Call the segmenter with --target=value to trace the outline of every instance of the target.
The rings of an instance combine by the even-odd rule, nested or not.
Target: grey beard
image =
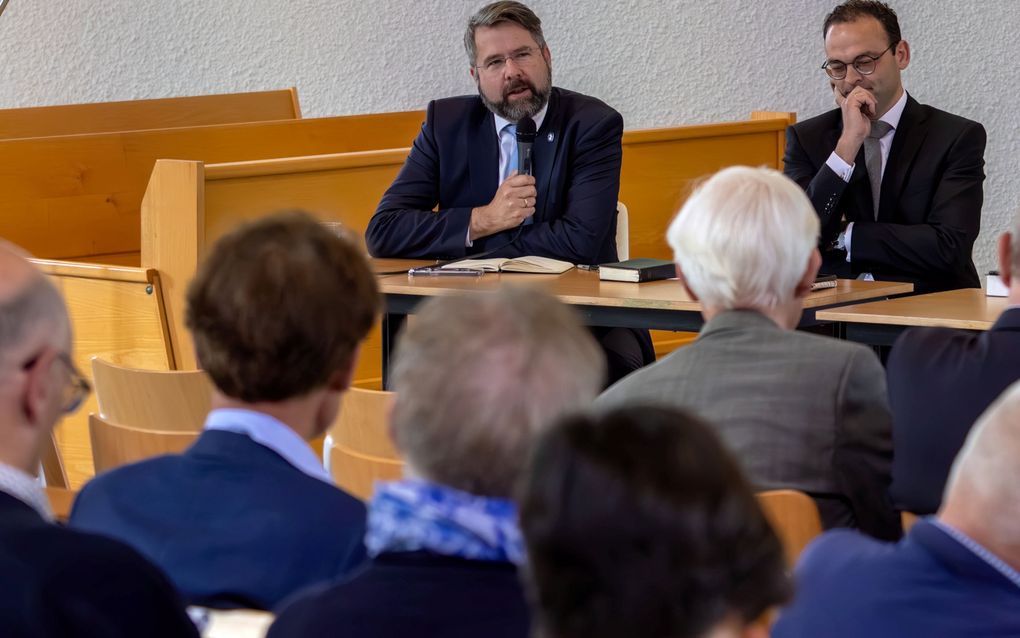
[[[532,95],[526,99],[511,103],[505,100],[495,102],[490,100],[479,90],[479,94],[486,107],[492,112],[511,122],[516,122],[525,117],[534,117],[547,103],[551,88],[541,92],[536,91],[532,85],[528,87],[532,90]]]

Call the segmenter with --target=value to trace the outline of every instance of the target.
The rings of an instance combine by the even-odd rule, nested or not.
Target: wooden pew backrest
[[[91,356],[98,354],[125,365],[154,369],[173,369],[174,363],[159,274],[153,270],[38,260],[32,260],[53,282],[64,296],[74,335],[72,358],[79,370],[91,380]],[[91,449],[88,443],[88,414],[99,410],[93,393],[75,414],[67,416],[56,430],[57,441],[71,487],[76,489],[93,474]]]
[[[184,127],[294,119],[301,117],[296,88],[282,90],[109,102],[5,109],[0,110],[0,140]]]
[[[15,140],[0,143],[0,190],[5,194],[0,206],[0,235],[40,257],[50,259],[83,260],[136,264],[140,234],[139,208],[156,159],[171,158],[215,163],[257,160],[389,148],[407,148],[421,127],[421,112],[409,112],[327,118]]]

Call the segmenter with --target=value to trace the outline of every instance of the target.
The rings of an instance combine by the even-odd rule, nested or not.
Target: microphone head
[[[536,126],[534,120],[530,117],[523,117],[516,123],[516,138],[518,143],[533,143],[536,135]]]

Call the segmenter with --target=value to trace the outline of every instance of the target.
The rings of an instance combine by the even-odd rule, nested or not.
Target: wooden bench
[[[4,109],[0,110],[0,140],[184,127],[279,120],[297,119],[301,117],[296,88],[281,90],[81,104]]]
[[[409,149],[399,149],[219,164],[190,161],[162,160],[156,163],[142,209],[142,265],[162,273],[170,331],[176,359],[184,370],[194,366],[191,342],[184,325],[184,296],[186,286],[210,244],[241,222],[287,208],[305,208],[325,220],[338,220],[360,238],[383,193],[403,164]],[[623,200],[630,209],[631,255],[671,258],[664,236],[666,227],[695,181],[727,165],[744,164],[780,167],[785,129],[793,117],[786,114],[768,119],[624,133]],[[360,386],[378,388],[381,377],[381,339],[375,331],[365,345],[354,381]],[[664,331],[655,335],[657,351],[664,354],[691,338]]]
[[[140,247],[140,204],[157,158],[175,158],[215,162],[244,161],[406,146],[421,127],[421,113],[410,112],[256,123],[10,140],[0,143],[0,190],[5,194],[0,203],[0,235],[42,258],[107,263],[137,266]]]
[[[74,335],[72,358],[80,371],[91,380],[91,357],[98,354],[126,365],[154,369],[175,369],[159,275],[155,270],[40,260],[31,261],[47,274],[62,293],[66,302]],[[94,473],[88,427],[88,414],[99,410],[93,393],[75,414],[67,416],[56,430],[56,438],[70,485],[75,490]]]

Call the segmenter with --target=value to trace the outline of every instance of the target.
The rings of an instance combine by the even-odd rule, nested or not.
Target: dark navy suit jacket
[[[827,253],[823,271],[847,277],[870,271],[876,279],[914,282],[916,292],[981,286],[971,256],[973,244],[978,235],[983,197],[985,130],[980,124],[917,102],[909,95],[894,137],[882,179],[878,220],[874,215],[873,200],[862,148],[854,164],[854,171],[848,184],[825,164],[842,132],[841,110],[837,109],[787,128],[784,172],[806,190],[821,220],[821,246],[824,250],[839,234],[842,217],[853,223],[850,264],[845,263],[845,253]]]
[[[616,210],[620,181],[623,120],[619,113],[597,99],[553,87],[545,117],[534,141],[533,160],[538,195],[534,223],[475,240],[471,249],[465,246],[472,208],[489,204],[498,187],[499,151],[493,116],[477,95],[449,98],[430,102],[424,124],[399,175],[383,197],[366,231],[367,246],[373,257],[458,258],[496,249],[491,256],[539,255],[579,263],[616,262]]]
[[[945,637],[980,636],[1020,636],[1020,588],[982,559],[930,522],[923,520],[915,524],[905,538],[897,544],[882,543],[850,531],[828,532],[811,544],[802,556],[796,571],[796,596],[793,604],[781,614],[772,631],[773,638],[899,638],[905,636]]]
[[[334,486],[304,474],[271,450],[238,433],[206,430],[184,455],[163,456],[116,469],[95,478],[78,494],[70,521],[73,527],[106,534],[132,545],[164,569],[189,603],[207,606],[270,609],[300,588],[339,577],[364,560],[363,538],[366,512],[362,503]]]
[[[71,636],[84,638],[197,637],[197,631],[186,614],[181,600],[172,585],[162,573],[131,548],[104,537],[70,530],[47,522],[32,508],[8,494],[0,492],[0,634],[6,638],[62,638]]]
[[[893,346],[887,365],[887,376],[890,404],[893,414],[894,455],[890,493],[897,508],[920,514],[929,514],[938,510],[950,468],[974,422],[1002,392],[1020,377],[1020,308],[1005,311],[988,332],[979,333],[940,328],[915,328],[904,332]]]
[[[385,553],[372,560],[365,570],[343,583],[309,593],[285,608],[269,631],[269,638],[341,635],[347,638],[390,638],[404,636],[423,638],[526,638],[529,634],[529,613],[515,566],[509,563],[471,560],[442,556],[426,552]]]

